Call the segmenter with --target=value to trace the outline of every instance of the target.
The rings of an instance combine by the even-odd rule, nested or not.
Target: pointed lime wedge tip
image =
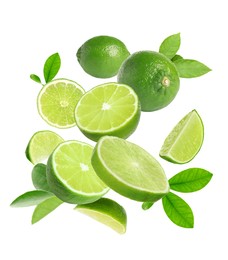
[[[127,216],[125,211],[123,207],[121,206],[116,202],[110,199],[104,198],[102,198],[97,201],[89,204],[80,205],[76,206],[76,208],[75,209],[84,214],[96,220],[101,223],[106,225],[114,230],[118,233],[120,234],[124,234],[126,232]]]
[[[204,128],[202,120],[196,110],[193,110],[184,117],[173,129],[170,133],[165,140],[163,145],[160,151],[160,157],[168,161],[179,164],[183,164],[188,162],[192,160],[196,155],[199,151],[203,143],[204,135]]]

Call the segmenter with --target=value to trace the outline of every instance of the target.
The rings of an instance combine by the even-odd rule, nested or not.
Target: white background
[[[72,1],[17,1],[0,1],[0,43],[1,89],[0,96],[1,130],[0,227],[0,259],[21,259],[25,260],[50,259],[166,259],[176,260],[185,259],[228,259],[227,244],[224,238],[228,231],[227,194],[228,177],[227,168],[227,98],[228,94],[227,77],[227,27],[228,21],[225,4],[223,0],[195,1],[145,1],[98,1],[94,0]],[[49,126],[39,117],[36,107],[36,98],[41,86],[28,78],[32,72],[42,76],[42,70],[45,59],[54,52],[59,52],[62,59],[62,66],[58,76],[75,80],[87,90],[94,86],[107,81],[115,81],[116,78],[104,80],[94,78],[84,73],[77,61],[75,55],[77,50],[83,42],[94,36],[101,35],[115,36],[124,42],[131,53],[141,50],[158,50],[161,41],[166,37],[181,31],[182,40],[180,54],[187,58],[192,58],[203,62],[214,70],[203,77],[192,79],[181,79],[181,88],[175,100],[166,108],[156,112],[142,114],[140,125],[137,130],[129,139],[143,147],[158,159],[169,177],[184,169],[191,167],[201,167],[211,171],[214,175],[210,184],[199,192],[181,195],[192,207],[195,217],[195,229],[184,229],[174,225],[166,216],[159,201],[150,211],[141,211],[141,204],[127,199],[111,192],[107,196],[113,198],[125,207],[128,214],[128,229],[126,235],[119,235],[110,229],[73,210],[73,205],[65,204],[35,225],[30,225],[33,208],[16,209],[8,207],[13,199],[25,191],[32,190],[31,173],[32,165],[25,157],[24,153],[28,140],[35,131],[47,129],[55,131],[65,139],[77,139],[93,144],[82,135],[77,128],[62,130],[55,129]],[[174,165],[159,158],[158,153],[165,137],[177,122],[192,109],[197,109],[204,122],[205,128],[205,139],[202,149],[195,159],[186,165]]]

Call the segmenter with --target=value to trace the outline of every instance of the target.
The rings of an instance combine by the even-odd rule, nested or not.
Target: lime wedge
[[[173,129],[165,140],[163,145],[160,151],[160,156],[164,159],[171,162],[179,164],[183,164],[188,162],[192,160],[196,155],[199,151],[202,145],[204,137],[204,128],[203,123],[199,115],[196,110],[193,110],[184,117]]]
[[[161,198],[169,192],[169,185],[163,169],[159,163],[147,152],[139,146],[117,137],[113,137],[105,136],[100,139],[95,147],[92,159],[92,165],[98,176],[111,188],[117,192],[131,199],[144,202],[146,201],[155,202]]]
[[[107,83],[98,86],[92,89],[85,94],[79,101],[76,107],[75,114],[76,122],[80,130],[89,138],[96,141],[102,136],[106,135],[110,135],[117,136],[122,138],[126,138],[132,134],[136,128],[138,124],[140,116],[140,108],[138,98],[134,91],[126,85],[114,83]]]
[[[41,116],[48,124],[58,128],[68,128],[76,125],[74,114],[75,108],[78,101],[85,92],[83,88],[80,85],[73,81],[65,79],[56,79],[45,85],[41,90],[38,96],[37,103],[39,113]]]
[[[114,201],[110,199],[105,198],[101,198],[95,202],[88,204],[81,205],[77,205],[75,209],[84,214],[85,214],[101,223],[106,225],[114,230],[120,234],[124,234],[126,232],[127,216],[124,208]]]
[[[29,141],[29,142],[25,151],[27,159],[34,164],[36,164],[46,160],[56,147],[59,144],[64,141],[60,136],[53,132],[51,131],[46,130],[42,131],[39,131],[34,134]]]
[[[77,141],[68,141],[61,144],[57,147],[49,158],[47,166],[47,178],[48,184],[51,190],[57,197],[66,202],[76,204],[81,204],[94,202],[104,195],[108,191],[108,187],[102,182],[96,174],[91,164],[91,159],[93,147],[85,143]]]

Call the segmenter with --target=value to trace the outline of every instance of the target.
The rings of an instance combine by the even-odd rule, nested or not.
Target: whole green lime
[[[99,78],[107,78],[112,77],[116,75],[122,63],[130,54],[123,42],[116,38],[108,36],[99,36],[92,38],[85,42],[78,50],[76,55],[79,63],[84,70],[86,72],[92,76]]]
[[[141,103],[141,111],[154,111],[163,108],[172,102],[176,95],[179,89],[179,78],[177,70],[175,66],[167,57],[162,54],[156,52],[150,51],[141,51],[133,54],[126,59],[121,66],[118,75],[118,82],[121,83],[126,84],[133,88],[137,94]]]

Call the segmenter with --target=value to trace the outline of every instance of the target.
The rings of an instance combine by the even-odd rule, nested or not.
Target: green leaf
[[[175,55],[171,60],[174,62],[175,61],[181,59],[183,59],[183,57],[179,55]]]
[[[51,191],[47,182],[46,171],[46,165],[42,164],[43,163],[38,163],[33,167],[32,174],[32,181],[35,188],[39,190],[50,191]]]
[[[180,35],[180,33],[169,36],[165,39],[160,46],[159,51],[161,53],[168,57],[170,59],[172,59],[176,54],[180,47],[181,40]]]
[[[162,198],[163,207],[166,214],[171,221],[177,225],[181,227],[188,228],[193,228],[194,224],[194,218],[192,210],[186,202],[178,196],[170,192],[166,196]]]
[[[185,78],[192,78],[201,76],[211,71],[212,70],[202,63],[198,61],[189,59],[177,59],[179,60],[175,60],[174,63],[175,64],[178,71],[180,77]]]
[[[143,202],[142,207],[143,210],[147,210],[152,207],[154,203],[152,202]]]
[[[38,222],[38,221],[42,219],[57,208],[59,206],[64,202],[54,196],[50,198],[49,198],[42,202],[38,205],[36,207],[33,213],[32,218],[32,224],[34,224]]]
[[[170,188],[173,190],[181,192],[194,192],[199,190],[205,187],[210,181],[213,175],[213,174],[206,170],[199,168],[190,168],[179,173],[174,176],[169,180]]]
[[[31,74],[30,77],[32,80],[38,83],[42,84],[40,79],[37,75],[33,74]]]
[[[34,190],[36,191],[30,191],[23,194],[16,198],[11,204],[11,206],[16,207],[25,207],[32,206],[36,205],[40,203],[48,198],[53,196],[53,194],[49,192],[38,190]]]
[[[56,54],[51,55],[46,61],[44,65],[44,69],[43,70],[44,76],[46,83],[50,82],[56,75],[57,74],[59,70],[61,65],[61,61],[60,57],[58,53],[54,53]]]

